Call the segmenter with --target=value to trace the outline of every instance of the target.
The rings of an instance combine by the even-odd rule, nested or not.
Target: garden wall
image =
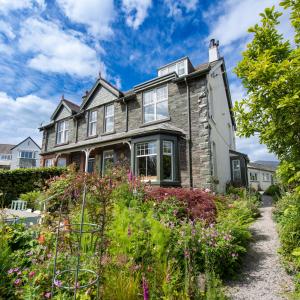
[[[65,168],[52,167],[48,168],[42,168],[24,169],[20,169],[12,170],[8,171],[0,170],[0,193],[1,205],[7,206],[12,202],[10,201],[18,198],[20,194],[29,192],[35,190],[41,190],[44,185],[46,180],[52,177],[61,175],[66,169]]]

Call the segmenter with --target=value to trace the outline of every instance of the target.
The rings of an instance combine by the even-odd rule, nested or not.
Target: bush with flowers
[[[96,223],[100,225],[101,230],[93,235],[84,234],[80,244],[82,268],[96,271],[100,277],[99,288],[93,285],[85,289],[79,287],[94,281],[91,275],[83,273],[78,284],[77,299],[97,299],[97,291],[103,300],[138,299],[226,299],[222,292],[220,278],[234,274],[238,269],[241,257],[245,251],[250,237],[249,226],[255,217],[258,203],[256,198],[247,194],[222,196],[217,196],[209,191],[174,188],[153,188],[145,185],[130,173],[126,174],[125,168],[115,168],[106,176],[100,178],[94,174],[83,174],[71,169],[66,173],[49,181],[43,197],[51,199],[46,203],[47,211],[44,216],[42,225],[26,228],[22,225],[1,225],[0,264],[0,298],[11,299],[73,299],[73,292],[62,288],[66,285],[74,286],[74,274],[61,272],[75,265],[78,237],[71,232],[72,224],[80,222],[82,192],[85,184],[87,201],[84,219],[84,223]],[[55,234],[59,221],[62,229],[58,246],[56,278],[53,282],[55,247]],[[51,292],[52,282],[54,286],[52,297]]]

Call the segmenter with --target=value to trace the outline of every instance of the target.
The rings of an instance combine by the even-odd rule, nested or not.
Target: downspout
[[[191,141],[192,143],[191,136],[192,136],[191,131],[191,117],[190,98],[190,89],[187,80],[187,78],[185,78],[186,87],[187,99],[187,106],[188,114],[187,112],[188,120],[188,136],[187,140],[188,146],[188,169],[189,181],[190,189],[194,188],[193,187],[192,165],[192,160]]]

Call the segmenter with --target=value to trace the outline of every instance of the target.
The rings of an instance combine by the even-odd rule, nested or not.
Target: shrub
[[[215,196],[207,192],[198,189],[192,190],[181,188],[153,188],[146,191],[146,198],[153,200],[157,202],[168,201],[173,198],[175,198],[185,207],[187,216],[191,219],[201,219],[205,220],[210,223],[215,221],[216,213],[216,207],[214,202]]]
[[[274,185],[270,185],[264,193],[266,195],[272,196],[274,201],[276,201],[280,198],[281,194],[281,189],[279,185],[273,184]]]
[[[23,169],[19,169],[7,171],[0,171],[0,190],[3,194],[5,206],[9,205],[11,200],[18,198],[20,194],[42,189],[44,185],[46,180],[52,177],[57,176],[61,174],[67,169],[64,168],[52,167],[50,168],[43,168]]]

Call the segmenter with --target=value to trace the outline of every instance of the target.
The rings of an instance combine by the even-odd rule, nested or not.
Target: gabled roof
[[[90,91],[84,99],[80,107],[80,109],[83,109],[99,86],[102,86],[118,98],[123,96],[123,93],[118,89],[110,83],[104,79],[100,77],[100,79],[99,77]]]
[[[276,171],[276,167],[268,165],[261,164],[252,162],[251,161],[248,165],[248,168],[256,169],[266,171],[274,172]]]
[[[15,148],[15,145],[9,144],[0,144],[0,153],[3,154],[10,154],[11,152],[11,150],[14,146]]]
[[[60,110],[62,106],[63,106],[69,111],[71,115],[78,113],[80,109],[80,107],[76,104],[66,99],[62,98],[60,102],[54,112],[51,117],[51,120],[55,119],[56,116]]]
[[[26,138],[18,144],[12,147],[11,150],[12,150],[24,142],[29,139],[40,149],[42,148],[30,137],[28,137]]]

